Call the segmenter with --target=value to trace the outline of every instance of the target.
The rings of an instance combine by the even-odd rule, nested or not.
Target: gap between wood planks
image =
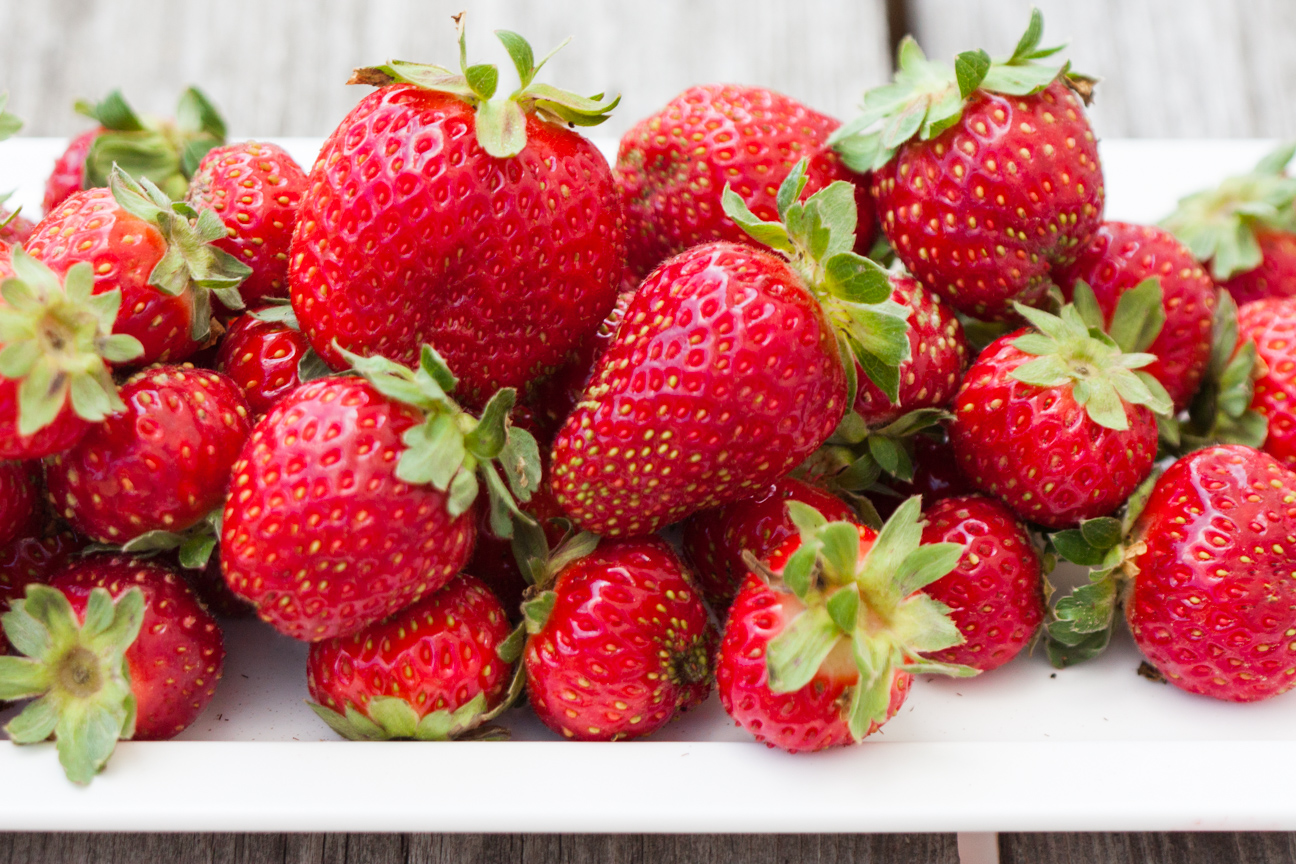
[[[960,864],[1000,864],[998,833],[976,832],[958,832],[957,837],[957,845]]]

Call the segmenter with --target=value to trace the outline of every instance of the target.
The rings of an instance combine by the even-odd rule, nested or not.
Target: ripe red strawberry
[[[1182,198],[1176,210],[1161,223],[1176,235],[1209,270],[1217,283],[1231,293],[1239,306],[1264,297],[1296,295],[1296,180],[1286,175],[1286,167],[1296,152],[1296,145],[1285,144],[1263,158],[1251,172],[1228,178],[1216,187]]]
[[[24,247],[29,254],[61,275],[80,262],[93,266],[96,294],[119,289],[123,298],[114,331],[136,337],[145,348],[137,363],[182,360],[198,349],[210,332],[211,294],[217,295],[227,307],[242,308],[237,286],[250,270],[231,256],[209,244],[226,233],[215,213],[208,211],[195,219],[189,206],[172,202],[155,186],[145,179],[142,186],[118,171],[109,178],[110,189],[94,188],[75,194],[44,218]]]
[[[186,199],[196,210],[212,209],[219,215],[229,235],[213,243],[250,267],[251,273],[238,288],[245,303],[250,306],[261,304],[269,297],[288,297],[287,276],[289,250],[298,208],[307,187],[306,175],[292,157],[277,144],[250,141],[213,149],[204,156],[191,180]]]
[[[0,246],[20,245],[26,242],[35,228],[35,223],[23,216],[18,212],[11,212],[0,206]],[[0,197],[0,202],[4,201],[4,197]]]
[[[958,393],[949,435],[961,471],[978,488],[1003,500],[1020,518],[1052,528],[1063,528],[1116,510],[1151,471],[1157,448],[1156,414],[1168,415],[1172,403],[1162,387],[1146,373],[1132,371],[1153,361],[1151,354],[1124,353],[1109,339],[1092,337],[1090,329],[1074,306],[1064,306],[1061,318],[1019,305],[1018,309],[1040,332],[1022,330],[1003,336],[987,347],[969,370]]]
[[[811,506],[832,521],[858,522],[858,517],[848,505],[828,492],[804,482],[788,477],[776,481],[760,494],[724,506],[694,513],[683,525],[683,553],[709,604],[722,617],[749,572],[743,556],[747,552],[760,558],[798,533],[785,505],[788,500],[795,500]]]
[[[1149,279],[1157,278],[1161,292],[1160,312],[1153,310],[1142,319],[1149,321],[1135,348],[1158,358],[1143,370],[1159,381],[1170,395],[1176,411],[1184,409],[1196,392],[1210,360],[1213,316],[1217,305],[1217,292],[1213,282],[1188,249],[1164,229],[1118,222],[1103,222],[1074,263],[1054,273],[1067,301],[1072,302],[1077,282],[1084,282],[1092,291],[1102,315],[1101,327],[1121,344],[1124,332],[1134,331],[1141,319],[1134,311],[1134,292]]]
[[[0,461],[0,546],[6,545],[19,538],[37,533],[44,525],[46,518],[42,497],[40,464],[35,462]]]
[[[38,698],[4,728],[16,744],[44,742],[53,733],[66,774],[75,782],[87,784],[109,759],[118,739],[157,740],[173,737],[195,721],[212,697],[222,670],[224,650],[221,630],[175,573],[155,563],[122,557],[100,556],[80,561],[53,578],[50,586],[33,585],[2,619],[7,636],[26,657],[0,657],[0,698]]]
[[[216,366],[239,386],[254,416],[260,416],[268,412],[277,401],[301,384],[299,366],[310,350],[308,340],[292,322],[269,320],[257,316],[264,314],[272,318],[278,314],[279,307],[270,307],[237,317],[230,323],[217,353]]]
[[[1238,312],[1237,325],[1239,342],[1253,341],[1263,374],[1252,374],[1254,392],[1249,407],[1267,419],[1267,430],[1262,449],[1290,468],[1296,468],[1296,340],[1296,297],[1273,296],[1247,303]]]
[[[480,581],[465,573],[425,599],[349,637],[314,643],[310,648],[307,667],[307,686],[316,704],[309,705],[336,733],[353,740],[385,740],[390,739],[449,740],[490,721],[504,706],[520,643],[507,645],[512,628],[499,602]]]
[[[964,52],[957,61],[958,72],[927,59],[912,38],[901,42],[895,82],[865,94],[863,114],[837,131],[832,139],[848,167],[873,171],[872,190],[884,232],[902,263],[917,279],[959,311],[982,320],[1011,320],[1014,301],[1035,307],[1045,301],[1050,284],[1050,268],[1070,263],[1102,220],[1104,188],[1095,139],[1075,90],[1086,93],[1093,82],[1062,67],[1034,62],[1060,49],[1038,49],[1043,20],[1037,9],[1010,59],[992,62],[984,51]]]
[[[54,168],[46,183],[43,202],[43,212],[49,214],[69,197],[84,188],[84,172],[86,157],[95,140],[107,131],[102,127],[97,127],[73,137],[64,151],[57,159]]]
[[[763,563],[749,557],[756,569],[748,575],[731,608],[723,636],[716,673],[719,694],[725,710],[760,742],[795,753],[857,743],[893,717],[905,700],[914,674],[931,673],[967,676],[977,670],[926,660],[923,654],[948,648],[962,641],[945,608],[919,590],[955,567],[964,548],[948,543],[920,547],[922,528],[917,497],[906,502],[879,532],[848,522],[829,522],[814,509],[794,501],[786,504],[799,532],[769,553]]]
[[[640,121],[621,138],[615,173],[627,222],[627,264],[641,278],[661,262],[698,244],[721,240],[750,244],[751,238],[723,212],[720,194],[727,184],[738,193],[752,212],[766,221],[777,219],[777,189],[800,158],[809,160],[807,187],[811,193],[841,179],[854,185],[860,224],[854,249],[867,255],[876,235],[875,216],[867,178],[848,170],[825,141],[841,123],[785,95],[758,87],[715,84],[686,89],[656,113]]]
[[[596,102],[532,81],[539,68],[526,41],[509,31],[498,31],[518,70],[523,86],[508,98],[492,99],[498,77],[494,66],[469,66],[460,77],[434,67],[394,61],[387,66],[358,70],[352,81],[381,87],[358,104],[326,141],[309,178],[293,240],[289,276],[293,307],[314,349],[335,369],[346,365],[336,345],[363,355],[380,355],[414,366],[422,344],[431,342],[460,379],[464,404],[479,406],[500,387],[522,387],[540,375],[556,370],[572,349],[593,332],[612,307],[623,268],[624,229],[610,168],[595,146],[569,127],[601,123],[618,100]]]
[[[710,692],[716,633],[696,588],[669,545],[656,537],[642,537],[623,540],[604,540],[586,554],[587,545],[554,562],[555,583],[526,606],[528,639],[523,654],[530,705],[547,727],[567,738],[590,741],[624,740],[654,733],[682,711],[701,703]],[[596,542],[589,534],[577,540]]]
[[[23,597],[27,585],[33,583],[47,583],[53,575],[62,570],[86,544],[72,532],[50,524],[45,524],[0,548],[0,615],[7,611],[12,601]]]
[[[284,633],[309,642],[348,635],[382,619],[445,585],[466,564],[474,542],[478,470],[484,475],[497,533],[508,535],[512,493],[525,502],[539,481],[538,448],[530,434],[504,423],[514,392],[501,391],[476,420],[448,397],[456,380],[431,348],[426,346],[418,374],[380,358],[354,358],[358,371],[369,379],[352,376],[323,378],[298,387],[257,422],[234,468],[223,520],[221,551],[225,579],[237,595],[255,604],[259,616]]]
[[[123,544],[155,530],[178,534],[194,526],[223,504],[231,470],[250,431],[249,412],[237,386],[224,375],[187,366],[152,366],[129,379],[119,391],[128,408],[97,426],[69,451],[55,456],[46,466],[49,496],[59,513],[81,533],[102,543]]]
[[[966,547],[957,567],[923,589],[929,596],[950,608],[950,617],[964,638],[964,643],[929,655],[933,660],[970,666],[987,672],[1013,659],[1034,637],[1044,617],[1041,561],[1026,530],[1001,501],[981,496],[965,496],[938,501],[924,512],[928,523],[923,532],[924,544],[951,542]]]

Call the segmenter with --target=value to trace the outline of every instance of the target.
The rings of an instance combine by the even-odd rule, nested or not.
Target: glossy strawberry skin
[[[0,236],[0,245],[10,246],[24,243],[30,236],[36,224],[20,213],[16,214],[0,206]]]
[[[282,324],[262,321],[250,315],[242,315],[231,322],[216,354],[216,366],[239,386],[253,414],[257,417],[267,413],[278,400],[299,386],[298,364],[310,347],[306,337],[297,330]]]
[[[250,413],[237,385],[221,373],[184,366],[155,366],[137,373],[118,390],[128,409],[95,426],[73,449],[52,458],[47,465],[47,487],[56,510],[80,532],[103,543],[122,544],[151,530],[181,532],[197,523],[223,504],[231,470],[250,431]]]
[[[63,276],[75,263],[88,262],[95,272],[95,294],[121,289],[122,301],[113,332],[135,336],[144,346],[144,355],[131,362],[134,366],[185,359],[199,347],[191,337],[194,308],[190,290],[173,297],[148,284],[151,272],[166,252],[167,244],[158,228],[120,208],[109,189],[97,188],[75,193],[52,211],[39,223],[24,248],[29,254]]]
[[[846,384],[836,338],[819,305],[787,264],[770,252],[723,242],[699,246],[663,264],[643,282],[612,342],[599,361],[585,393],[555,439],[551,462],[553,491],[561,507],[579,526],[604,536],[630,536],[650,532],[699,510],[748,497],[797,466],[832,433],[845,411]]]
[[[857,361],[858,390],[854,408],[871,428],[883,426],[918,408],[943,408],[952,401],[969,360],[969,348],[961,326],[952,309],[910,276],[893,275],[891,279],[893,287],[892,300],[910,308],[907,329],[911,357],[900,365],[898,402],[894,403],[868,379]]]
[[[1009,509],[998,500],[982,496],[967,496],[941,500],[924,511],[927,522],[922,538],[924,544],[947,542],[963,545],[967,548],[957,567],[922,590],[951,609],[950,617],[967,641],[960,645],[927,655],[934,661],[968,665],[987,672],[1009,661],[1031,642],[1043,618],[1044,605],[1040,559],[1026,530]]]
[[[34,583],[47,583],[51,577],[63,569],[86,544],[70,530],[49,526],[49,531],[39,531],[26,534],[0,548],[0,615],[5,612],[13,600],[24,596],[27,585]]]
[[[1269,456],[1241,445],[1201,449],[1175,462],[1158,480],[1132,531],[1130,566],[1133,582],[1125,601],[1126,617],[1138,647],[1171,684],[1191,692],[1233,702],[1257,701],[1282,693],[1296,684],[1296,658],[1290,633],[1296,625],[1296,589],[1291,578],[1291,549],[1296,547],[1296,475]]]
[[[1186,407],[1199,386],[1210,358],[1213,318],[1217,303],[1217,290],[1211,278],[1183,244],[1165,229],[1119,222],[1104,222],[1085,246],[1074,263],[1054,273],[1068,303],[1072,300],[1075,281],[1083,280],[1091,287],[1108,327],[1121,296],[1147,278],[1158,277],[1161,286],[1166,319],[1159,336],[1145,350],[1159,359],[1142,369],[1164,385],[1178,411]]]
[[[293,240],[289,276],[293,306],[312,345],[335,369],[346,365],[332,343],[362,355],[378,354],[414,367],[423,343],[433,343],[460,380],[457,399],[478,406],[502,386],[523,387],[534,378],[557,369],[571,350],[596,329],[613,305],[624,265],[624,228],[610,168],[593,144],[573,131],[527,116],[527,145],[518,156],[503,161],[487,156],[476,140],[473,108],[451,96],[394,84],[366,96],[325,143],[309,179]]]
[[[204,156],[191,180],[186,200],[198,210],[213,209],[227,227],[229,236],[212,244],[234,256],[253,270],[238,288],[247,306],[258,305],[270,297],[288,297],[287,272],[290,245],[298,208],[307,186],[306,174],[290,155],[276,144],[248,141],[213,149]]]
[[[302,385],[256,422],[234,468],[224,515],[221,549],[225,579],[236,594],[254,604],[260,617],[285,634],[308,642],[349,635],[411,604],[446,584],[468,560],[475,537],[475,509],[451,519],[447,511],[447,496],[430,486],[410,486],[394,476],[404,431],[423,420],[419,411],[384,397],[361,378],[346,376],[321,379]]]
[[[43,212],[48,215],[65,200],[73,194],[83,189],[84,181],[84,165],[90,149],[96,139],[106,131],[101,127],[96,127],[73,138],[64,151],[55,162],[55,166],[46,184],[43,203]]]
[[[1268,432],[1262,449],[1290,468],[1296,468],[1296,351],[1296,297],[1275,296],[1253,301],[1238,309],[1239,343],[1249,339],[1255,342],[1258,358],[1264,363],[1264,374],[1255,381],[1251,408],[1265,416],[1268,422]]]
[[[656,537],[642,537],[625,540],[603,540],[594,552],[562,569],[553,587],[558,599],[540,631],[529,638],[523,654],[530,705],[546,726],[567,738],[590,741],[622,740],[647,735],[663,726],[683,710],[701,703],[710,691],[716,635],[700,596],[671,547]]]
[[[135,740],[164,740],[176,736],[195,721],[212,698],[221,675],[225,655],[222,631],[178,575],[160,564],[123,556],[101,556],[78,561],[51,579],[51,585],[66,595],[78,619],[84,615],[91,591],[98,586],[107,589],[115,601],[132,588],[138,587],[144,595],[144,615],[140,635],[125,655],[137,704]]]
[[[440,590],[396,614],[349,637],[311,644],[307,664],[307,685],[316,703],[344,715],[348,705],[366,715],[369,701],[376,697],[397,697],[407,702],[420,718],[435,711],[455,711],[483,693],[488,711],[502,702],[511,677],[511,666],[500,660],[497,651],[512,629],[501,605],[482,582],[464,573]]]
[[[909,272],[957,310],[982,320],[1011,320],[1013,300],[1033,307],[1043,302],[1051,282],[1049,268],[1070,263],[1101,222],[1104,192],[1095,139],[1078,99],[1058,80],[1037,95],[1020,97],[976,91],[968,100],[959,122],[929,141],[913,140],[901,146],[894,159],[873,173],[873,191],[884,233]]]
[[[724,214],[720,198],[727,183],[759,218],[777,221],[777,189],[798,160],[808,159],[806,195],[839,180],[855,184],[858,215],[856,251],[867,255],[876,235],[876,218],[866,175],[858,175],[846,168],[825,141],[841,123],[784,95],[759,87],[714,84],[689,88],[669,102],[663,109],[638,123],[621,138],[615,174],[626,216],[629,242],[627,258],[631,270],[642,277],[666,259],[696,245],[713,241],[754,242]]]
[[[796,479],[785,477],[773,483],[758,495],[723,506],[694,513],[683,525],[683,553],[708,602],[722,616],[749,573],[742,554],[746,550],[760,559],[799,531],[788,516],[787,502],[793,500],[813,506],[830,521],[858,522],[858,516],[848,505],[828,492]]]
[[[957,395],[949,434],[960,470],[977,488],[1004,501],[1022,519],[1054,529],[1073,527],[1082,520],[1109,514],[1124,502],[1151,470],[1157,449],[1157,430],[1154,415],[1146,406],[1124,404],[1129,428],[1122,432],[1098,426],[1072,397],[1071,385],[1046,389],[1012,379],[1011,371],[1034,358],[1013,347],[1012,342],[1029,331],[1021,330],[1003,336],[988,346],[969,370]]]
[[[1254,269],[1238,274],[1218,284],[1231,294],[1239,306],[1265,297],[1284,297],[1296,295],[1296,233],[1258,229],[1254,233],[1262,255],[1260,264]]]
[[[15,460],[36,459],[67,450],[76,444],[90,430],[90,424],[75,413],[69,396],[51,423],[29,436],[19,434],[19,382],[0,376],[0,459]]]

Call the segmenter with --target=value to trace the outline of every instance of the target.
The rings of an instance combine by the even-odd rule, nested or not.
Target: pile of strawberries
[[[993,671],[1040,637],[1059,667],[1099,654],[1120,611],[1158,674],[1184,690],[1234,702],[1269,698],[1296,685],[1296,338],[1296,182],[1284,173],[1292,147],[1183,204],[1160,228],[1103,221],[1103,175],[1085,107],[1095,84],[1043,49],[1038,11],[1010,57],[967,51],[948,68],[904,41],[894,82],[865,94],[861,115],[844,125],[776,92],[736,85],[692,87],[626,133],[612,168],[577,128],[602,123],[619,100],[579,96],[536,80],[543,63],[518,34],[497,31],[521,83],[503,96],[496,66],[468,64],[461,46],[460,69],[400,62],[357,70],[351,82],[376,87],[339,123],[308,173],[272,143],[226,143],[223,120],[198,89],[185,91],[173,121],[142,118],[117,94],[80,109],[99,125],[71,142],[50,179],[40,223],[12,216],[0,237],[0,597],[9,654],[0,658],[0,700],[29,700],[5,729],[19,745],[54,739],[68,777],[88,783],[122,738],[167,739],[191,725],[221,685],[223,617],[250,614],[311,647],[305,672],[320,720],[346,738],[435,740],[500,734],[492,721],[524,700],[548,727],[572,740],[621,740],[650,734],[718,689],[723,708],[758,740],[794,752],[857,743],[898,712],[917,676]],[[1092,568],[1089,583],[1046,604],[1048,571],[1059,557]],[[20,124],[0,113],[0,135]]]

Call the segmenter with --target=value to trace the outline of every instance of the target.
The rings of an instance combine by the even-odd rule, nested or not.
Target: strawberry
[[[569,127],[600,124],[619,100],[597,102],[533,81],[538,69],[530,47],[518,34],[497,30],[518,70],[522,86],[509,97],[493,98],[499,74],[494,66],[466,66],[460,17],[461,76],[439,67],[398,62],[357,71],[351,82],[380,86],[358,104],[326,141],[309,178],[293,240],[289,274],[292,304],[313,347],[334,369],[346,366],[339,348],[415,365],[423,342],[432,343],[462,381],[460,398],[477,407],[500,387],[519,388],[557,368],[572,349],[594,331],[612,307],[623,268],[624,230],[610,168],[595,146]]]
[[[1296,152],[1296,144],[1285,144],[1263,158],[1251,172],[1228,178],[1215,187],[1181,199],[1175,212],[1161,222],[1183,242],[1198,260],[1208,265],[1215,281],[1230,293],[1239,305],[1266,297],[1296,295],[1296,180],[1286,175],[1286,167]]]
[[[626,740],[655,732],[682,711],[700,704],[710,692],[716,634],[698,592],[675,553],[663,540],[652,537],[600,541],[585,533],[557,552],[550,564],[557,580],[525,606],[527,639],[523,654],[529,703],[547,727],[569,739],[592,741]]]
[[[425,599],[349,637],[311,644],[307,664],[307,685],[314,701],[309,707],[337,733],[351,740],[406,738],[421,740],[450,740],[488,722],[506,706],[511,674],[521,642],[509,639],[512,629],[498,600],[480,581],[465,573]]]
[[[1239,341],[1253,343],[1255,356],[1263,363],[1255,365],[1257,371],[1249,377],[1255,393],[1248,406],[1267,420],[1267,433],[1264,437],[1262,449],[1290,468],[1296,468],[1296,396],[1296,306],[1296,297],[1272,296],[1247,303],[1238,310],[1237,325]]]
[[[920,546],[922,528],[917,497],[901,506],[880,532],[849,522],[829,522],[813,508],[792,500],[786,505],[799,530],[761,560],[748,556],[749,572],[728,614],[717,665],[717,687],[724,710],[759,741],[792,752],[814,751],[858,742],[893,717],[906,699],[913,675],[931,673],[964,676],[975,674],[975,669],[928,660],[922,655],[947,648],[963,641],[944,607],[919,590],[953,569],[964,548],[950,543]]]
[[[184,203],[174,203],[146,178],[139,183],[117,170],[109,177],[109,189],[91,189],[74,194],[42,220],[25,246],[28,253],[61,275],[83,261],[94,267],[96,294],[118,289],[123,297],[115,331],[136,337],[145,349],[138,364],[182,360],[197,349],[210,332],[212,293],[229,308],[242,308],[237,288],[250,269],[210,243],[225,236],[225,228],[212,210],[197,214]]]
[[[58,512],[81,533],[104,544],[127,544],[152,532],[181,533],[194,526],[223,504],[233,465],[250,431],[249,411],[236,384],[221,373],[186,366],[153,366],[132,376],[119,390],[127,409],[95,427],[70,450],[55,456],[47,463],[46,479],[50,498]]]
[[[37,534],[47,520],[42,498],[41,475],[39,463],[27,463],[3,460],[0,464],[0,546],[5,546],[19,538]]]
[[[684,555],[709,604],[722,616],[735,596],[748,573],[743,553],[748,552],[760,558],[798,532],[785,507],[787,501],[795,500],[812,507],[832,521],[858,522],[858,516],[847,504],[825,491],[802,481],[788,477],[776,481],[758,495],[720,507],[701,511],[689,517],[683,524],[682,546]]]
[[[77,562],[53,578],[49,586],[33,585],[1,620],[8,638],[25,657],[0,657],[0,698],[38,698],[4,728],[16,744],[38,743],[54,735],[65,772],[72,781],[87,784],[109,759],[118,739],[159,740],[173,737],[195,721],[212,697],[222,670],[224,650],[221,630],[175,573],[157,564],[123,557],[100,556]]]
[[[863,114],[838,129],[830,139],[849,168],[873,172],[872,188],[884,232],[899,259],[917,279],[959,311],[978,319],[1011,320],[1015,301],[1034,307],[1043,303],[1051,286],[1050,268],[1071,263],[1102,220],[1104,189],[1096,142],[1077,93],[1087,96],[1093,81],[1059,66],[1036,62],[1061,48],[1038,48],[1043,26],[1041,13],[1033,9],[1030,23],[1010,58],[992,61],[983,50],[960,53],[953,68],[927,60],[915,41],[907,37],[898,48],[899,69],[892,83],[865,93]]]
[[[1176,412],[1186,407],[1200,384],[1210,359],[1212,323],[1218,298],[1214,284],[1189,250],[1164,229],[1118,222],[1103,222],[1073,264],[1054,273],[1067,301],[1072,301],[1080,282],[1090,288],[1101,314],[1101,329],[1110,333],[1118,343],[1143,320],[1147,331],[1129,344],[1158,358],[1143,370],[1160,382],[1170,395]],[[1150,291],[1147,280],[1156,279],[1161,291],[1161,307],[1143,312],[1137,291]]]
[[[292,157],[278,145],[251,141],[210,150],[202,159],[191,181],[185,200],[197,210],[212,209],[218,214],[229,235],[212,243],[248,266],[252,272],[238,288],[246,305],[260,305],[269,297],[288,297],[287,276],[289,247],[296,221],[297,210],[307,187],[306,175]]]
[[[914,495],[920,495],[925,505],[929,507],[941,500],[975,493],[975,489],[959,469],[953,449],[942,433],[940,440],[926,434],[912,436],[912,451],[913,473],[911,479],[907,481],[892,477],[886,478],[882,488],[875,487],[866,495],[882,517],[889,517],[905,499]]]
[[[478,516],[476,545],[466,570],[475,575],[496,595],[511,618],[519,616],[525,592],[531,583],[528,577],[519,566],[514,538],[497,536],[491,525],[490,513],[481,509]],[[568,532],[568,526],[562,510],[555,501],[548,485],[542,480],[524,509],[531,516],[543,536],[546,549],[558,547]]]
[[[113,332],[123,294],[116,287],[95,294],[94,276],[88,262],[71,265],[61,281],[50,268],[29,256],[19,247],[12,252],[11,263],[15,276],[3,282],[4,303],[0,305],[0,425],[0,459],[32,459],[63,451],[76,444],[94,424],[125,408],[109,371],[109,365],[130,362],[143,351],[140,341],[126,334]]]
[[[216,359],[217,368],[232,379],[241,389],[254,416],[260,416],[268,412],[275,403],[302,383],[301,366],[303,362],[317,363],[318,359],[309,348],[309,343],[298,327],[289,307],[268,307],[238,317],[231,322],[220,345]]]
[[[446,585],[468,560],[474,541],[478,471],[485,477],[496,533],[507,537],[517,506],[508,491],[525,503],[539,480],[538,446],[529,434],[505,423],[515,393],[506,389],[492,399],[479,420],[463,411],[448,395],[457,382],[431,346],[426,347],[417,373],[382,358],[351,357],[360,375],[324,378],[303,385],[279,401],[254,427],[235,466],[223,517],[221,552],[225,579],[236,594],[255,605],[259,616],[285,634],[307,641],[349,636]]]
[[[962,545],[966,550],[955,568],[923,589],[929,596],[950,608],[950,617],[966,641],[961,644],[929,655],[933,659],[942,662],[967,665],[986,672],[1007,663],[1032,641],[1044,617],[1044,605],[1041,561],[1026,529],[1005,505],[995,499],[975,495],[945,499],[932,505],[923,513],[928,522],[923,532],[923,544],[950,542]]]
[[[64,569],[85,544],[72,531],[48,524],[29,532],[0,548],[0,615],[7,611],[12,601],[23,598],[27,584],[47,583],[53,575]]]
[[[720,193],[726,185],[736,190],[750,210],[766,221],[777,219],[777,189],[797,161],[808,158],[807,185],[811,193],[840,180],[853,184],[860,223],[854,249],[867,255],[876,234],[875,215],[867,178],[846,169],[825,141],[841,123],[785,95],[758,87],[714,84],[687,89],[654,114],[640,121],[620,139],[615,175],[627,221],[627,261],[631,270],[641,278],[663,261],[698,244],[722,240],[749,244],[750,237],[724,213]]]
[[[113,167],[119,164],[137,177],[146,178],[159,186],[172,199],[183,199],[190,178],[206,152],[225,141],[225,123],[207,97],[195,87],[189,87],[181,94],[174,122],[137,115],[116,89],[96,105],[83,100],[76,102],[76,111],[97,122],[98,126],[74,138],[57,161],[45,189],[44,212],[50,214],[71,195],[81,190],[107,186]]]
[[[218,549],[213,548],[209,551],[196,548],[192,553],[187,548],[175,556],[164,559],[169,562],[174,561],[191,589],[206,608],[215,616],[222,619],[238,619],[252,617],[255,613],[254,607],[234,594],[224,579]],[[204,550],[207,558],[202,566],[192,566],[201,562]]]
[[[1017,308],[1039,331],[1022,330],[1003,336],[986,348],[966,375],[956,400],[949,436],[961,471],[980,489],[1003,500],[1020,518],[1052,528],[1063,528],[1114,511],[1150,472],[1157,449],[1156,415],[1169,415],[1172,403],[1159,382],[1138,369],[1156,359],[1146,353],[1123,353],[1113,340],[1089,326],[1075,306],[1063,307],[1061,318],[1017,304]]]
[[[893,398],[899,387],[897,367],[909,353],[903,322],[909,311],[892,301],[885,270],[854,253],[854,188],[839,180],[800,203],[807,181],[803,159],[781,185],[778,198],[783,224],[755,218],[731,189],[723,194],[726,211],[745,229],[783,254],[723,241],[700,245],[660,265],[641,285],[578,404],[555,439],[551,463],[554,497],[581,528],[609,536],[645,534],[694,512],[751,496],[795,467],[832,434],[850,402],[855,360]]]

